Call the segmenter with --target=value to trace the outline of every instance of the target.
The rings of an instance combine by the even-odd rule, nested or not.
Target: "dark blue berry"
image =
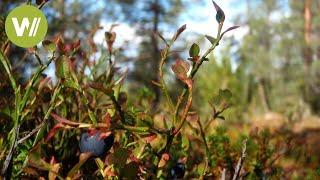
[[[102,156],[106,154],[111,148],[114,142],[114,135],[112,134],[107,137],[104,139],[100,138],[100,132],[95,133],[95,134],[90,136],[90,134],[86,132],[81,135],[80,142],[80,151],[81,153],[88,152],[93,152],[91,153],[95,156]]]
[[[185,165],[181,163],[178,163],[170,169],[170,177],[174,179],[180,179],[184,177],[185,173]]]

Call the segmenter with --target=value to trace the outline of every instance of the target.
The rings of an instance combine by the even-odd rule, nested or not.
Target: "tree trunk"
[[[258,83],[258,90],[262,105],[263,105],[264,112],[269,112],[271,109],[270,104],[268,98],[268,94],[267,96],[266,89],[265,80],[261,79],[260,79]]]
[[[312,62],[313,54],[311,46],[311,42],[312,24],[312,15],[311,10],[312,0],[305,0],[304,5],[303,13],[304,17],[304,39],[305,45],[303,51],[303,53],[304,63],[307,69],[309,68]]]
[[[320,22],[318,21],[316,25],[317,25],[317,29],[316,27],[317,31],[317,36],[318,40],[317,51],[317,60],[320,61]],[[317,2],[317,7],[319,13],[320,11],[320,3],[319,1],[315,1]],[[320,18],[320,16],[318,13],[317,15],[318,17],[316,18]]]

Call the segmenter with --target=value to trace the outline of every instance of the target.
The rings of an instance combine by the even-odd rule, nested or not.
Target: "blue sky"
[[[176,24],[177,27],[187,23],[187,32],[194,34],[203,35],[210,35],[215,36],[217,33],[217,23],[215,17],[216,12],[211,0],[206,0],[204,4],[198,2],[198,0],[193,0],[194,2],[190,9],[184,13]],[[216,0],[215,2],[223,9],[226,15],[226,19],[224,25],[224,29],[235,25],[233,22],[235,17],[237,15],[245,10],[245,5],[244,0]],[[122,22],[118,22],[119,26],[115,29],[117,33],[117,41],[115,42],[115,46],[120,46],[126,41],[130,41],[131,47],[137,47],[141,40],[135,35],[135,31],[134,27]],[[102,19],[101,24],[105,29],[98,32],[95,37],[95,41],[98,43],[104,43],[104,31],[110,27],[113,22],[108,22]],[[246,29],[247,28],[243,27],[237,30],[237,38],[241,38],[246,33]],[[176,31],[170,29],[168,33],[173,33]],[[226,34],[231,36],[233,33]],[[190,39],[198,37],[190,37]],[[190,2],[190,0],[187,1]]]

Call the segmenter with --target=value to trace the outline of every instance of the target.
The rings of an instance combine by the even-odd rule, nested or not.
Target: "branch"
[[[111,94],[107,93],[107,94],[110,98],[112,101],[114,105],[116,110],[120,116],[120,119],[123,124],[125,124],[125,116],[123,110],[122,112],[122,108],[121,106],[118,102],[113,94]]]
[[[8,177],[9,180],[10,178],[11,174],[9,171],[9,175],[7,171],[8,171],[8,168],[10,164],[11,162],[12,164],[12,156],[17,143],[18,136],[20,128],[20,125],[16,126],[13,139],[13,142],[7,155],[3,165],[1,173],[4,177]]]
[[[240,172],[242,168],[242,166],[244,162],[246,155],[246,148],[248,139],[246,139],[243,141],[243,145],[241,157],[239,158],[235,171],[234,175],[232,179],[233,180],[239,179],[238,178],[240,174]]]
[[[199,117],[197,119],[198,126],[199,124],[201,136],[204,142],[206,149],[206,154],[205,161],[206,161],[204,173],[203,175],[205,175],[206,171],[207,171],[209,159],[207,158],[209,158],[209,154],[210,152],[209,147],[207,141],[205,137],[205,133]]]
[[[166,85],[164,80],[164,76],[163,69],[165,62],[166,58],[167,58],[170,47],[171,46],[167,46],[166,48],[161,51],[161,56],[159,68],[159,76],[161,88],[163,92],[165,95],[170,107],[170,109],[173,109],[174,108],[172,100],[170,96]]]
[[[194,64],[190,75],[189,78],[193,79],[199,69],[204,61],[206,60],[208,55],[219,45],[219,41],[221,40],[220,34],[221,35],[222,24],[220,24],[218,30],[217,39],[213,45],[202,55],[199,62]],[[179,108],[181,104],[183,99],[185,96],[187,92],[187,88],[185,88],[181,93],[178,98],[177,105],[176,103],[174,114],[174,118],[175,120],[178,115]]]
[[[189,86],[189,90],[188,94],[189,92],[187,103],[184,110],[181,120],[182,121],[178,127],[178,128],[175,129],[173,133],[174,136],[178,133],[183,126],[187,118],[188,113],[190,108],[191,108],[192,102],[192,93],[193,87],[191,86],[193,85]]]

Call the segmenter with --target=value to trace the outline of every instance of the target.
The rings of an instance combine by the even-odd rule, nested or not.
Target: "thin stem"
[[[6,72],[8,76],[12,87],[15,92],[17,89],[16,81],[15,80],[11,72],[11,67],[9,61],[2,51],[0,51],[0,60],[5,69]]]
[[[206,152],[205,161],[206,162],[205,167],[204,174],[203,174],[204,176],[206,172],[208,167],[209,158],[210,152],[209,147],[207,141],[205,137],[205,133],[199,117],[197,119],[198,126],[199,125],[201,136],[204,142],[206,148]]]
[[[106,94],[109,96],[112,101],[114,105],[116,110],[118,113],[120,117],[121,122],[124,124],[125,122],[125,116],[123,110],[122,112],[122,108],[121,106],[116,99],[114,95],[115,94],[108,94],[110,93]]]
[[[13,141],[12,143],[9,151],[4,162],[1,173],[3,175],[9,179],[10,179],[11,175],[12,174],[7,174],[8,168],[10,164],[11,162],[12,164],[12,156],[14,152],[14,148],[15,149],[18,137],[20,128],[20,125],[18,125],[13,128],[15,129],[12,139],[13,137]]]
[[[206,51],[201,57],[199,62],[194,64],[192,70],[190,74],[190,78],[193,79],[203,62],[205,61],[207,57],[219,44],[221,33],[222,28],[223,24],[219,24],[218,32],[217,37],[217,39],[215,43],[208,49]],[[175,107],[174,114],[174,119],[176,119],[177,118],[179,109],[182,102],[187,92],[187,88],[184,88],[180,95],[179,95],[177,103]]]
[[[25,107],[30,96],[30,95],[32,88],[36,82],[39,78],[39,77],[43,72],[51,63],[55,58],[54,54],[45,65],[41,65],[40,67],[32,78],[29,82],[27,89],[25,93],[21,102],[20,109],[21,113]]]
[[[45,126],[53,109],[54,109],[58,106],[55,103],[57,98],[60,93],[61,89],[64,87],[59,81],[56,88],[53,93],[52,99],[50,100],[49,107],[43,119],[42,123],[33,131],[29,133],[26,137],[28,136],[27,140],[29,138],[32,136],[34,131],[37,133],[37,134],[33,142],[33,144],[32,146],[33,148],[42,137],[41,132],[44,131]],[[21,169],[22,169],[26,166],[28,161],[28,157],[25,158],[23,165]],[[17,144],[18,145],[22,143],[27,139],[24,138],[23,138],[19,140]],[[22,170],[18,172],[18,174],[22,173]]]
[[[181,129],[183,126],[187,118],[188,113],[190,108],[191,108],[192,102],[192,91],[193,89],[192,84],[189,88],[189,92],[187,93],[189,93],[187,103],[185,107],[184,112],[183,112],[180,125],[174,130],[173,135],[179,134],[178,133]]]
[[[161,88],[166,97],[168,104],[169,102],[170,109],[173,109],[174,107],[172,100],[170,96],[166,85],[164,79],[164,74],[163,72],[165,61],[167,58],[170,47],[171,46],[167,46],[166,48],[162,50],[160,62],[159,69],[159,76],[160,80]]]

